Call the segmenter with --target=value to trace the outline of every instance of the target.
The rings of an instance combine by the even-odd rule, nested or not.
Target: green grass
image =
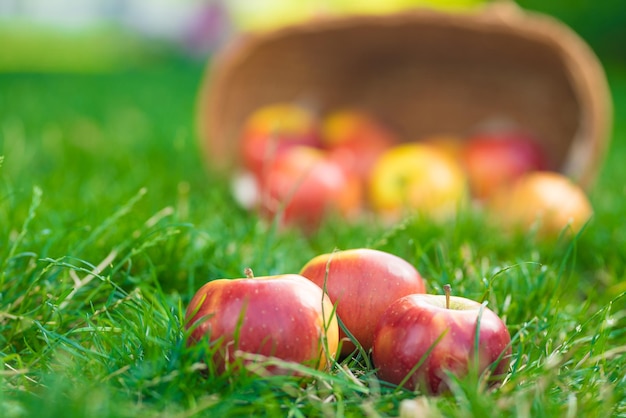
[[[7,47],[7,53],[0,54],[0,72],[24,72],[93,73],[130,68],[154,63],[167,48],[164,42],[151,42],[132,33],[128,30],[111,24],[100,23],[88,27],[60,29],[56,27],[16,18],[8,19],[4,16],[0,16],[0,42]]]
[[[311,238],[293,231],[278,235],[234,204],[225,179],[208,171],[200,159],[194,128],[194,102],[203,69],[200,64],[174,60],[149,69],[87,74],[0,74],[0,216],[0,415],[5,417],[272,416],[398,416],[411,401],[423,416],[494,416],[533,417],[626,416],[626,190],[626,117],[626,69],[610,66],[609,74],[616,107],[614,139],[601,175],[591,197],[597,214],[578,239],[546,242],[522,235],[504,235],[476,214],[464,213],[456,224],[438,225],[417,219],[389,228],[368,224],[343,225],[332,221]],[[361,357],[338,364],[328,373],[304,370],[312,377],[304,383],[291,377],[263,377],[232,373],[217,375],[202,362],[210,347],[185,348],[182,326],[183,311],[195,290],[208,279],[241,276],[248,265],[259,275],[298,271],[312,256],[335,249],[367,246],[395,253],[413,263],[427,280],[429,292],[441,292],[442,284],[451,283],[455,293],[487,302],[505,319],[513,336],[513,362],[503,386],[489,390],[469,379],[458,380],[451,395],[429,398],[382,384]]]

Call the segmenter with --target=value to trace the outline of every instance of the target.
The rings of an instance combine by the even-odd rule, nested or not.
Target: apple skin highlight
[[[407,261],[393,254],[368,248],[358,248],[324,254],[315,257],[305,264],[300,273],[326,291],[331,300],[336,306],[337,315],[345,326],[367,352],[372,347],[376,323],[387,307],[397,299],[410,294],[425,292],[425,284],[419,272]],[[356,349],[355,345],[348,339],[346,334],[340,328],[341,350],[342,355],[348,355]]]
[[[492,374],[496,377],[505,374],[509,366],[511,349],[510,344],[510,335],[504,323],[494,312],[475,301],[459,297],[450,297],[450,307],[446,308],[445,295],[410,295],[397,300],[385,311],[377,325],[373,346],[373,361],[380,379],[395,384],[402,384],[409,390],[419,389],[430,394],[439,394],[448,391],[446,371],[460,377],[466,375],[473,367],[477,367],[477,372],[482,373],[497,362]],[[480,317],[480,327],[478,334],[478,352],[476,352],[476,326]],[[414,370],[413,374],[407,378],[408,374]],[[421,362],[420,366],[413,370]]]
[[[333,312],[333,305],[319,287],[303,277],[293,274],[235,279],[219,279],[208,282],[196,292],[186,311],[185,327],[189,332],[188,345],[197,344],[207,337],[213,344],[221,340],[217,353],[210,359],[219,373],[223,372],[229,363],[234,363],[239,353],[273,357],[322,369],[327,367],[329,359],[335,356],[338,345],[338,324]],[[269,372],[279,374],[291,373],[276,367],[268,367]],[[245,359],[244,365],[253,361]]]

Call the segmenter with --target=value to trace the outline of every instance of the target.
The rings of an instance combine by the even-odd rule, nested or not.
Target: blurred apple
[[[433,136],[429,136],[422,139],[421,141],[426,144],[434,147],[446,154],[450,157],[458,161],[461,161],[463,155],[463,151],[465,146],[465,141],[461,137],[453,135],[437,135]]]
[[[385,309],[398,298],[409,294],[425,292],[425,285],[419,272],[407,261],[393,254],[373,249],[360,248],[319,255],[308,261],[299,273],[325,290],[336,308],[337,315],[345,326],[366,351],[370,350],[373,342],[375,326]],[[340,337],[343,341],[341,351],[346,356],[355,350],[355,344],[345,339],[346,335],[340,328]]]
[[[212,280],[198,290],[191,300],[185,314],[185,327],[189,332],[188,345],[198,344],[204,339],[219,345],[211,360],[218,372],[223,372],[228,363],[233,363],[240,352],[256,355],[277,357],[285,361],[295,362],[322,369],[327,367],[328,360],[334,357],[338,348],[338,326],[331,302],[318,286],[301,276],[293,274],[259,277],[252,277],[251,269],[246,269],[246,278]],[[289,373],[276,367],[267,369],[276,374]],[[249,365],[252,361],[244,358],[244,364]]]
[[[545,237],[556,237],[567,228],[572,233],[577,233],[592,216],[593,210],[590,201],[582,188],[563,175],[555,172],[544,171],[528,173],[520,178],[508,188],[501,189],[488,203],[488,207],[495,218],[510,228],[520,227],[526,229],[535,228],[538,234]]]
[[[259,177],[273,160],[286,150],[297,145],[305,145],[315,147],[321,147],[320,130],[320,122],[314,113],[305,108],[290,103],[279,103],[257,108],[244,122],[240,139],[240,149],[243,167]]]
[[[503,321],[492,311],[478,302],[460,297],[437,295],[416,294],[403,297],[395,301],[383,314],[377,324],[374,340],[372,357],[380,379],[413,390],[417,388],[429,394],[439,394],[448,390],[447,372],[463,378],[474,366],[475,372],[481,374],[494,364],[493,375],[500,378],[507,371],[510,360],[510,335]]]
[[[459,163],[435,147],[421,143],[410,143],[395,146],[384,153],[378,160],[373,168],[369,179],[368,196],[373,210],[389,220],[394,220],[408,213],[417,212],[436,219],[444,219],[454,214],[466,197],[466,177]]]
[[[280,223],[284,225],[295,224],[302,226],[305,230],[312,231],[316,229],[327,215],[334,214],[347,218],[357,215],[361,209],[362,199],[362,186],[357,178],[344,170],[334,161],[330,160],[325,152],[315,148],[303,146],[297,146],[284,151],[270,164],[260,183],[261,212],[270,217],[281,216]]]
[[[516,179],[528,172],[533,171],[544,170],[548,168],[547,156],[538,141],[530,135],[517,131],[506,130],[480,133],[467,138],[463,154],[463,162],[467,173],[472,195],[479,200],[487,199],[495,193],[498,189],[509,185]]]
[[[389,129],[371,115],[362,111],[352,110],[337,110],[324,117],[322,124],[322,145],[330,151],[331,158],[339,162],[345,169],[356,172],[361,178],[365,180],[375,162],[383,152],[398,142],[396,135]]]

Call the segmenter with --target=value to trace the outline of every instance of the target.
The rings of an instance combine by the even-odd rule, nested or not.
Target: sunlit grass
[[[0,73],[23,72],[49,72],[85,74],[106,72],[148,65],[160,60],[166,47],[165,42],[160,45],[156,42],[149,42],[119,25],[103,24],[84,27],[68,28],[61,30],[57,27],[25,20],[0,18],[0,43],[5,46],[5,53],[0,53]]]
[[[278,233],[235,205],[225,180],[203,165],[196,142],[193,116],[196,90],[202,73],[202,66],[177,61],[153,70],[87,75],[0,75],[0,253],[0,409],[6,417],[257,416],[395,416],[416,408],[421,416],[616,416],[626,414],[626,271],[626,242],[624,169],[626,125],[617,117],[613,144],[597,187],[590,193],[597,213],[579,237],[546,242],[527,235],[504,235],[478,213],[462,213],[456,223],[436,224],[419,217],[389,228],[369,222],[346,226],[335,219],[310,238],[295,231]],[[296,272],[313,256],[335,248],[373,247],[397,254],[415,265],[426,279],[428,292],[441,293],[443,284],[450,283],[454,293],[483,301],[506,320],[514,340],[511,370],[502,386],[490,389],[461,378],[448,396],[425,398],[378,381],[366,358],[358,357],[337,363],[328,373],[304,369],[307,380],[236,373],[212,374],[204,362],[210,347],[186,348],[182,320],[186,305],[195,290],[208,279],[242,276],[244,267],[251,266],[257,275]],[[623,71],[610,72],[618,116],[626,106],[626,78]]]

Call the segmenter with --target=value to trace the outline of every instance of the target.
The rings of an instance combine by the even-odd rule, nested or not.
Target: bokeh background
[[[142,187],[149,187],[157,208],[169,196],[176,195],[181,184],[183,189],[204,190],[213,179],[208,177],[202,167],[196,123],[198,92],[206,73],[210,74],[212,56],[225,44],[243,32],[265,30],[326,14],[369,13],[387,13],[417,7],[439,8],[454,13],[490,5],[491,1],[479,0],[242,0],[0,0],[0,155],[5,155],[1,173],[15,185],[25,202],[33,185],[54,189],[63,186],[67,193],[54,193],[50,205],[55,208],[54,196],[66,201],[66,194],[74,195],[86,212],[101,202],[103,189],[112,203],[125,199]],[[518,0],[519,6],[549,14],[569,25],[589,43],[604,65],[614,101],[614,127],[607,163],[601,173],[600,186],[592,191],[595,206],[606,214],[617,210],[626,190],[614,190],[615,179],[626,177],[626,167],[620,163],[625,146],[623,139],[626,105],[626,10],[623,0]],[[165,178],[153,176],[157,168],[177,175]],[[67,209],[76,205],[71,202],[58,203]]]
[[[201,60],[206,58],[237,32],[249,30],[262,30],[326,14],[367,13],[386,13],[416,7],[427,7],[443,9],[453,12],[489,4],[487,0],[371,0],[367,1],[345,0],[302,0],[297,2],[286,0],[7,0],[0,0],[0,72],[38,71],[105,71],[138,65],[155,65],[155,60],[176,53]],[[517,0],[521,7],[550,14],[562,20],[582,36],[605,62],[626,62],[626,50],[623,46],[626,36],[626,9],[622,0]]]

